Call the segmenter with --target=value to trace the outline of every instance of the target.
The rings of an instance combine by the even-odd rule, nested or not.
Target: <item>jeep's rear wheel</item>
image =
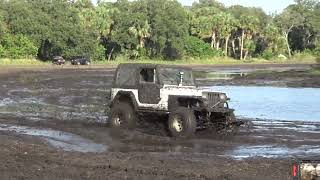
[[[134,110],[132,106],[127,102],[118,102],[112,106],[111,111],[111,119],[110,123],[111,127],[116,128],[132,129],[135,128],[136,124],[136,115]]]
[[[168,123],[168,128],[170,132],[171,136],[176,137],[188,137],[193,136],[196,130],[196,119],[192,110],[189,109],[184,107],[180,107],[174,111],[170,113]]]

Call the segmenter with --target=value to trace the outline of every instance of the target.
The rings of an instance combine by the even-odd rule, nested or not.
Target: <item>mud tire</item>
[[[228,125],[222,130],[221,131],[220,133],[227,135],[235,135],[237,134],[239,130],[239,126],[236,124],[233,123],[236,122],[236,118],[233,112],[231,113],[227,115],[226,114],[225,120]]]
[[[133,108],[129,102],[116,102],[111,108],[111,113],[110,126],[113,128],[120,129],[118,128],[125,129],[134,129],[136,126],[136,114]]]
[[[169,132],[172,137],[180,137],[184,138],[186,137],[190,137],[194,135],[196,131],[196,119],[194,114],[193,111],[187,108],[183,107],[179,107],[174,111],[169,114],[168,124],[168,128]],[[178,122],[179,120],[179,124]]]

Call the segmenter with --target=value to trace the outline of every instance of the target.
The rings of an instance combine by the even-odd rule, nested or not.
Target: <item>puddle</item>
[[[317,146],[305,145],[294,148],[289,148],[285,146],[265,145],[262,145],[258,146],[240,146],[233,150],[228,153],[226,155],[239,160],[247,158],[261,157],[268,158],[283,158],[299,156],[308,156],[319,155],[320,153],[320,146]]]
[[[298,121],[307,121],[320,122],[320,102],[319,104],[320,96],[320,88],[284,88],[276,87],[234,86],[214,86],[208,88],[212,90],[226,92],[231,99],[229,105],[236,110],[235,112],[237,116],[248,118],[271,119],[281,120]]]
[[[5,131],[14,132],[18,134],[20,134],[40,137],[41,138],[47,141],[52,147],[66,151],[74,151],[87,153],[88,152],[92,152],[99,153],[103,152],[107,150],[107,146],[100,144],[95,143],[92,141],[88,139],[82,138],[81,136],[70,133],[59,131],[48,129],[38,129],[25,126],[18,126],[12,125],[0,124],[0,131]]]

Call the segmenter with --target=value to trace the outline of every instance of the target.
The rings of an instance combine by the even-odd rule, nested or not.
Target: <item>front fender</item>
[[[202,101],[201,102],[202,97],[194,96],[185,96],[173,95],[169,95],[168,100],[168,110],[171,111],[175,110],[178,107],[189,107],[189,106],[197,103],[197,102],[201,103]]]
[[[136,111],[138,108],[138,104],[136,99],[133,93],[132,92],[124,91],[118,91],[114,98],[113,99],[109,104],[110,109],[114,104],[115,103],[119,101],[129,101]]]

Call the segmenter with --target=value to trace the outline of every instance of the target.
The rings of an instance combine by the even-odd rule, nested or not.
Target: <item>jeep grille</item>
[[[217,104],[220,100],[220,96],[219,98],[220,93],[210,92],[204,92],[204,94],[207,98],[209,107],[211,107],[215,106],[215,108],[222,108],[224,107],[224,103],[221,103]]]

